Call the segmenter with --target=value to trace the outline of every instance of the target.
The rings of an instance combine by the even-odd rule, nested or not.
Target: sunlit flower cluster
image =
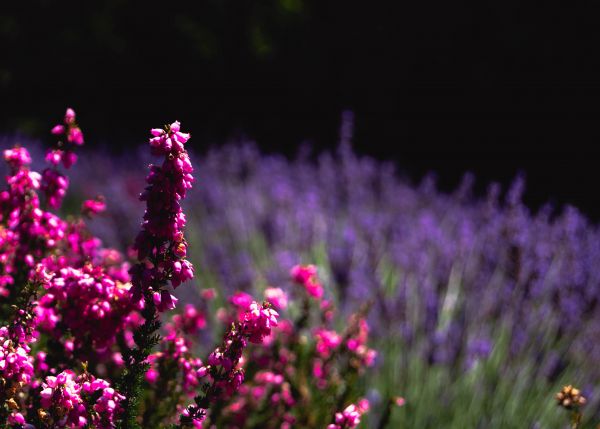
[[[360,389],[356,378],[375,362],[375,352],[367,346],[368,328],[364,310],[353,315],[341,332],[334,327],[336,312],[332,297],[327,296],[314,264],[292,267],[290,283],[266,287],[260,299],[242,291],[221,298],[217,289],[203,288],[197,295],[196,304],[187,303],[172,314],[178,300],[171,291],[194,277],[194,269],[188,258],[188,243],[184,235],[186,220],[181,204],[192,184],[192,166],[184,145],[191,136],[181,131],[179,121],[151,131],[150,153],[163,159],[161,164],[151,166],[141,198],[147,205],[139,234],[128,254],[104,246],[87,225],[111,210],[102,196],[84,198],[79,212],[62,217],[52,211],[60,208],[70,181],[60,168],[71,169],[77,160],[74,150],[85,142],[74,111],[68,108],[63,121],[50,131],[58,140],[45,156],[49,166],[40,174],[30,169],[32,161],[29,151],[19,146],[3,151],[8,170],[5,190],[0,191],[0,427],[45,429],[66,428],[129,429],[143,427],[263,427],[261,422],[269,420],[272,427],[325,427],[334,413],[334,403],[319,400],[327,391],[335,401],[360,401]],[[354,428],[367,408],[365,400],[334,415],[336,428]]]

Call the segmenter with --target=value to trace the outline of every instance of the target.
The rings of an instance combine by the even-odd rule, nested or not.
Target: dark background
[[[598,14],[584,2],[397,2],[367,2],[308,0],[200,0],[192,2],[145,2],[118,0],[94,2],[48,0],[3,4],[0,13],[0,132],[20,131],[43,139],[67,106],[76,108],[89,144],[105,144],[120,152],[145,141],[148,128],[177,118],[194,134],[193,145],[201,149],[242,135],[256,140],[263,150],[294,154],[300,144],[309,140],[317,150],[336,147],[341,113],[348,108],[355,113],[354,147],[360,153],[393,160],[416,181],[429,170],[437,171],[441,188],[451,190],[466,170],[475,172],[480,192],[492,179],[507,185],[519,170],[527,174],[526,202],[534,209],[546,201],[578,205],[595,220],[600,219],[599,179],[600,101]]]

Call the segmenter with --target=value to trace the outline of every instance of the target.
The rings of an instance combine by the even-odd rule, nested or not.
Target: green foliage
[[[581,382],[573,370],[567,370],[554,381],[545,380],[539,376],[537,363],[525,358],[517,365],[506,366],[509,349],[509,332],[505,330],[500,333],[492,354],[486,359],[477,362],[470,368],[462,370],[442,365],[429,365],[397,339],[382,341],[378,347],[383,353],[383,367],[374,374],[376,390],[385,398],[400,396],[405,398],[407,404],[402,407],[392,407],[387,428],[446,428],[455,429],[470,428],[511,429],[534,428],[563,429],[568,421],[568,415],[555,404],[554,395],[564,385],[574,381]],[[376,427],[377,419],[384,411],[382,406],[365,416],[362,428]],[[590,421],[584,421],[583,428],[594,427]]]
[[[145,297],[145,306],[142,312],[145,321],[134,333],[135,348],[131,349],[125,347],[123,351],[123,358],[126,363],[125,369],[118,387],[119,391],[123,393],[126,399],[123,402],[124,413],[118,429],[140,429],[141,427],[137,420],[144,376],[150,365],[145,361],[151,353],[153,348],[158,344],[160,337],[157,333],[161,325],[153,300],[149,291]]]

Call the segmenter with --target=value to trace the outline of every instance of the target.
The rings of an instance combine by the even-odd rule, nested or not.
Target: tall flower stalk
[[[202,393],[194,398],[195,404],[188,406],[180,417],[180,422],[176,429],[192,428],[197,427],[206,419],[207,411],[212,405],[218,415],[219,402],[230,398],[239,388],[244,380],[245,375],[244,370],[239,364],[244,350],[250,342],[256,344],[262,344],[263,340],[271,334],[271,329],[277,326],[278,322],[277,318],[279,314],[272,308],[270,303],[266,302],[262,304],[253,301],[225,333],[222,344],[209,355],[206,366],[202,367],[200,371],[203,375],[208,375],[211,381],[205,384],[202,389]]]
[[[144,306],[142,312],[144,323],[136,329],[134,335],[135,347],[122,353],[126,368],[122,378],[121,389],[125,396],[123,403],[124,413],[121,428],[136,428],[140,427],[137,421],[139,397],[143,377],[149,366],[147,359],[160,337],[157,332],[160,327],[159,313],[174,308],[177,300],[168,290],[169,283],[175,288],[193,277],[193,265],[186,259],[187,247],[183,232],[186,219],[181,207],[181,201],[192,186],[193,178],[191,174],[193,170],[184,145],[191,136],[180,131],[180,123],[176,121],[162,129],[152,129],[150,143],[152,154],[164,157],[162,165],[151,165],[146,181],[148,185],[140,197],[147,205],[141,228],[135,243],[138,261],[130,270],[133,301],[144,300]]]

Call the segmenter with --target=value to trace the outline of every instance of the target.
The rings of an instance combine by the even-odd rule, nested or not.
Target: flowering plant
[[[126,255],[115,249],[105,248],[86,224],[108,208],[102,197],[83,201],[80,216],[61,217],[58,213],[70,183],[60,166],[69,170],[77,160],[75,150],[85,142],[73,109],[67,109],[64,121],[50,131],[59,139],[44,158],[49,165],[40,175],[31,169],[31,156],[23,146],[3,151],[9,170],[4,191],[0,192],[0,426],[5,427],[49,428],[246,427],[276,428],[303,427],[354,428],[369,407],[359,382],[366,369],[374,364],[377,353],[368,347],[367,305],[351,317],[343,330],[335,331],[335,310],[313,265],[292,267],[290,278],[296,285],[290,296],[278,287],[265,288],[263,299],[258,301],[245,292],[236,292],[225,301],[211,289],[204,288],[196,305],[186,304],[181,312],[166,316],[178,304],[172,290],[194,278],[194,268],[189,261],[182,202],[194,182],[192,165],[184,146],[190,137],[177,122],[151,131],[150,151],[163,162],[151,166],[141,198],[147,207],[132,251]],[[214,327],[211,336],[208,320],[214,317],[224,328]]]

